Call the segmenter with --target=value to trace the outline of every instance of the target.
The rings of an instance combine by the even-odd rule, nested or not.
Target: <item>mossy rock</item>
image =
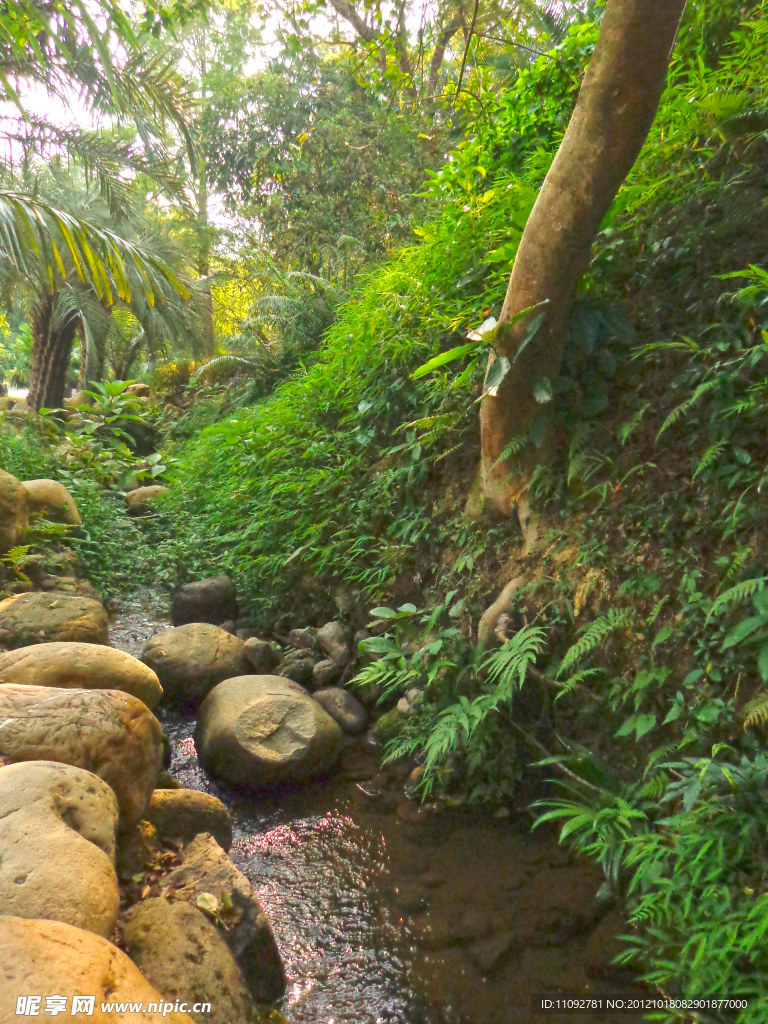
[[[401,732],[402,716],[396,707],[381,716],[376,722],[373,728],[373,733],[378,741],[385,743],[395,738]]]

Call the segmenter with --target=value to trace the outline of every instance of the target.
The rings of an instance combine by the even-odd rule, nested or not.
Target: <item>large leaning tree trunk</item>
[[[76,312],[62,320],[55,316],[56,296],[52,294],[44,297],[38,304],[32,317],[33,355],[28,403],[36,411],[42,408],[60,408],[63,403],[66,384],[66,377],[80,319]]]
[[[507,357],[512,365],[495,395],[487,395],[481,403],[481,465],[468,512],[490,504],[506,516],[517,508],[525,533],[526,495],[534,466],[546,458],[546,446],[536,451],[530,441],[515,457],[508,454],[526,438],[542,408],[532,393],[538,381],[559,374],[568,334],[569,316],[579,282],[589,263],[592,246],[600,224],[640,151],[653,122],[666,81],[670,58],[686,0],[608,0],[597,41],[568,128],[526,225],[512,271],[496,334],[495,355]],[[531,341],[519,351],[534,318],[544,311],[543,322]],[[546,305],[510,325],[515,314],[546,301]]]

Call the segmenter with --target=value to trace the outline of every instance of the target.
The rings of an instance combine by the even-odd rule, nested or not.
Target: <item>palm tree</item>
[[[185,139],[193,163],[195,157],[188,125],[189,104],[176,71],[161,55],[145,61],[140,41],[116,0],[100,0],[99,16],[85,0],[4,0],[0,8],[0,98],[16,106],[18,117],[0,117],[0,140],[5,139],[12,153],[23,147],[25,168],[31,156],[65,148],[94,178],[112,214],[124,206],[131,190],[120,173],[125,166],[151,176],[164,190],[181,193],[181,184],[169,168],[170,125]],[[38,297],[32,322],[36,343],[32,393],[35,405],[46,404],[62,392],[62,353],[73,345],[76,330],[90,319],[74,312],[77,287],[81,285],[107,309],[117,300],[152,304],[173,294],[186,297],[188,290],[168,263],[149,246],[111,228],[107,217],[93,218],[59,206],[38,192],[17,187],[12,166],[0,176],[0,263],[4,272],[26,277]],[[139,143],[111,133],[63,129],[23,110],[23,87],[42,86],[48,94],[66,101],[76,92],[91,112],[116,124],[129,119],[135,127]]]
[[[44,230],[40,230],[34,243],[43,258],[30,259],[21,248],[17,262],[0,263],[0,285],[6,291],[23,292],[27,299],[33,338],[32,366],[29,402],[34,409],[60,407],[63,401],[67,372],[75,343],[80,335],[84,350],[86,383],[103,377],[105,347],[115,304],[129,310],[140,326],[146,346],[157,349],[169,339],[195,339],[199,337],[200,294],[195,282],[184,275],[184,260],[158,227],[152,228],[142,216],[138,202],[122,209],[117,232],[107,225],[115,220],[95,183],[87,183],[83,176],[63,171],[56,160],[51,169],[37,173],[34,192],[23,201],[45,211],[55,210]],[[83,273],[88,250],[94,251],[90,239],[86,239],[85,259],[78,253],[78,230],[83,223],[99,241],[105,256],[102,260],[106,272]],[[54,276],[48,271],[53,263],[58,269]]]

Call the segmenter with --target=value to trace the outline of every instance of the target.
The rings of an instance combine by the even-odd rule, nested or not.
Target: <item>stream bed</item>
[[[488,811],[460,809],[431,814],[405,796],[403,785],[408,768],[378,766],[375,756],[351,740],[337,771],[310,784],[257,794],[236,791],[207,775],[198,762],[193,741],[194,719],[169,710],[158,713],[174,750],[170,770],[183,786],[213,793],[225,802],[232,816],[234,837],[230,858],[249,879],[272,922],[290,983],[278,1007],[292,1024],[512,1024],[516,1022],[617,1022],[626,1018],[609,1012],[573,1017],[531,1015],[532,994],[580,995],[639,992],[627,975],[610,966],[623,926],[617,911],[595,900],[602,874],[592,866],[576,862],[557,844],[556,833],[531,830],[527,815],[496,818]],[[138,656],[145,641],[168,626],[147,598],[119,612],[111,629],[111,644]]]

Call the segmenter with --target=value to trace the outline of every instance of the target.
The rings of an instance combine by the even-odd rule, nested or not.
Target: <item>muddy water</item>
[[[346,750],[338,772],[309,786],[258,795],[236,792],[208,777],[197,761],[193,739],[194,721],[172,712],[160,713],[173,745],[172,773],[183,785],[217,794],[231,810],[235,837],[230,856],[251,881],[273,924],[290,983],[280,1009],[293,1024],[507,1024],[514,1022],[623,1021],[609,1014],[571,1017],[532,1016],[532,993],[577,994],[631,992],[608,966],[616,951],[615,934],[622,929],[616,913],[593,897],[602,879],[593,868],[572,862],[551,835],[531,835],[529,818],[499,819],[475,810],[427,814],[403,795],[403,770],[379,770],[372,756],[355,743]],[[137,655],[146,639],[166,626],[146,603],[119,614],[112,628],[112,644]]]

